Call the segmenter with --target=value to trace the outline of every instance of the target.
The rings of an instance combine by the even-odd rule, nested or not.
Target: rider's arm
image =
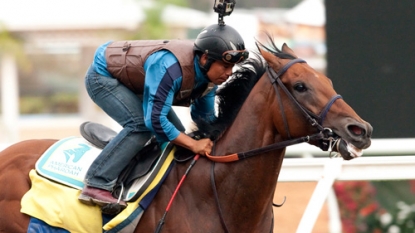
[[[175,93],[180,89],[182,76],[181,70],[178,62],[175,56],[168,51],[162,50],[151,55],[146,61],[144,67],[146,73],[143,97],[143,108],[146,127],[152,131],[160,142],[172,141],[179,136],[180,132],[168,119],[167,116],[172,107],[172,105]]]
[[[192,151],[197,154],[201,154],[210,153],[213,144],[209,139],[195,140],[180,131],[167,119],[167,115],[171,109],[175,93],[180,90],[182,78],[181,69],[177,60],[174,55],[165,51],[152,54],[147,60],[144,67],[146,71],[146,77],[143,98],[143,106],[146,126],[154,133],[160,142],[171,141],[176,144]]]

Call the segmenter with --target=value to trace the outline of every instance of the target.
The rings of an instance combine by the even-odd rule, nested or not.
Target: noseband
[[[293,65],[297,63],[307,63],[301,59],[293,59],[281,68],[277,73],[272,69],[268,67],[267,70],[269,78],[270,78],[278,97],[278,101],[280,106],[284,122],[285,128],[289,138],[291,138],[287,121],[286,117],[284,113],[284,109],[278,88],[278,85],[291,100],[300,109],[304,116],[305,116],[312,126],[316,127],[321,132],[328,131],[322,125],[323,122],[329,110],[336,100],[342,98],[341,95],[337,95],[333,96],[320,113],[319,115],[314,114],[314,113],[307,109],[298,102],[291,93],[282,82],[280,77]]]

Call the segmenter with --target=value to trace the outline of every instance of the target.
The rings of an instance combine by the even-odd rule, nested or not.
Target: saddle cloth
[[[103,219],[99,207],[95,206],[88,206],[81,203],[77,200],[83,186],[83,179],[89,166],[99,154],[100,150],[82,138],[75,137],[71,137],[60,140],[50,147],[39,159],[36,164],[35,169],[30,172],[30,178],[32,182],[32,187],[23,197],[21,203],[22,207],[21,212],[43,221],[52,226],[69,230],[71,232],[103,232],[109,233],[120,232],[132,232],[138,223],[144,211],[151,202],[157,192],[159,187],[167,176],[173,164],[173,158],[176,147],[170,146],[165,147],[163,154],[166,154],[163,162],[158,161],[151,176],[151,181],[148,176],[146,182],[148,184],[144,190],[140,191],[141,195],[130,202],[127,201],[128,205],[124,210],[110,220],[103,226]],[[132,193],[125,196],[130,196],[137,192],[137,188],[130,188]]]
[[[52,145],[40,158],[36,163],[35,166],[36,171],[41,175],[49,179],[76,189],[82,190],[84,185],[83,181],[88,169],[92,163],[98,156],[102,149],[98,148],[83,138],[77,137],[69,137],[60,140]],[[165,163],[173,144],[163,144],[162,146],[163,150],[160,156],[153,161],[151,161],[149,168],[145,168],[146,172],[141,175],[136,179],[130,182],[128,186],[121,195],[124,201],[134,201],[142,194],[154,178],[161,166]]]

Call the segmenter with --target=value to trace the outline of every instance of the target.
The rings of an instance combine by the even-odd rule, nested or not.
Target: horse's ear
[[[262,49],[257,43],[257,47],[260,53],[265,60],[269,62],[273,59],[271,58],[275,58],[275,56],[271,53],[269,51]]]
[[[296,58],[298,58],[295,54],[293,50],[290,48],[288,46],[285,42],[282,46],[282,52],[289,54],[295,57]]]

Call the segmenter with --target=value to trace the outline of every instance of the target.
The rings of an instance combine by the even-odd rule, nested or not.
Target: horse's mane
[[[283,52],[276,46],[272,37],[269,33],[266,33],[266,35],[268,39],[269,47],[263,44],[257,40],[256,43],[256,44],[259,50],[260,46],[261,48],[266,50],[276,56],[282,59],[295,59],[295,57],[293,55],[289,54]],[[284,44],[285,46],[285,43]]]
[[[236,70],[232,75],[227,82],[223,84],[216,92],[218,112],[216,119],[212,122],[199,122],[197,126],[199,131],[193,132],[197,135],[202,135],[207,136],[214,140],[218,139],[234,120],[250,92],[260,78],[266,72],[266,63],[262,57],[258,52],[252,52],[253,56],[238,65]],[[257,41],[258,51],[260,47],[270,52],[276,56],[283,59],[294,59],[292,55],[282,52],[275,44],[271,36],[267,33],[269,41],[269,47]]]
[[[264,63],[257,53],[255,54],[255,58],[251,57],[237,65],[236,70],[228,80],[228,81],[220,86],[216,92],[217,116],[213,122],[206,122],[202,121],[197,123],[198,131],[193,132],[198,135],[206,135],[215,141],[226,129],[232,123],[251,90],[265,71],[265,67]]]

